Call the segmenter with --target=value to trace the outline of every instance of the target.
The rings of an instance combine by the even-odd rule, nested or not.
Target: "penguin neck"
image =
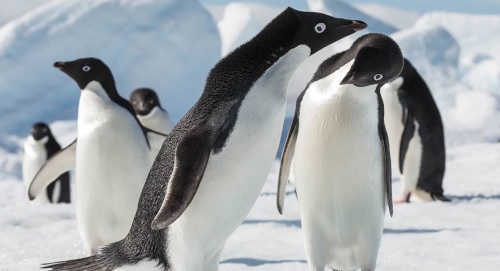
[[[110,83],[106,83],[102,84],[101,82],[97,81],[91,81],[81,90],[86,90],[90,91],[94,93],[102,99],[106,101],[111,101],[126,109],[127,111],[135,117],[135,113],[130,103],[119,95],[114,82]]]

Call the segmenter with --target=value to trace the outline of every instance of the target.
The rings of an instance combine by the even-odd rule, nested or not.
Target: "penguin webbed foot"
[[[405,193],[398,199],[393,200],[393,204],[399,204],[410,203],[410,201],[411,193]]]
[[[431,196],[434,201],[451,202],[452,200],[444,195],[444,194],[439,195],[433,194],[431,194]]]

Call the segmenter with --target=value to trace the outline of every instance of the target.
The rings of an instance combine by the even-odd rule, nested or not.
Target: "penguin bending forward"
[[[381,34],[368,34],[358,38],[348,50],[337,54],[324,61],[319,67],[313,78],[298,99],[295,114],[283,153],[279,175],[278,196],[278,209],[281,214],[284,206],[285,191],[292,159],[293,158],[294,181],[299,203],[307,259],[310,271],[323,271],[326,266],[336,270],[353,270],[374,271],[383,232],[385,205],[388,204],[392,216],[391,165],[388,141],[384,125],[384,107],[380,94],[380,87],[385,83],[397,77],[403,68],[403,57],[398,45],[390,38]]]
[[[62,148],[56,140],[47,124],[40,122],[34,124],[32,127],[31,132],[24,144],[24,151],[22,169],[23,181],[27,190],[33,178],[46,161]],[[68,171],[59,176],[42,191],[34,200],[36,203],[70,203],[70,175]]]
[[[386,111],[385,118],[391,149],[391,155],[401,174],[402,187],[401,185],[402,197],[394,202],[396,203],[410,202],[410,197],[414,196],[418,199],[424,201],[438,200],[443,201],[450,201],[445,195],[442,187],[445,170],[445,163],[446,155],[443,123],[438,108],[426,83],[409,61],[405,59],[403,71],[398,78],[382,87],[381,92]]]
[[[323,14],[297,11],[289,7],[267,25],[261,32],[218,62],[208,76],[202,96],[174,128],[165,141],[151,169],[144,187],[132,228],[125,239],[102,248],[96,256],[47,265],[54,270],[134,270],[213,271],[218,270],[220,256],[226,240],[242,222],[258,197],[275,157],[285,116],[287,84],[296,68],[308,57],[326,46],[367,26],[361,22],[334,18]]]
[[[78,130],[77,139],[67,147],[50,158],[38,172],[31,183],[29,190],[30,200],[35,197],[62,172],[75,168],[77,193],[76,206],[76,217],[80,234],[89,255],[95,255],[99,247],[124,238],[130,229],[144,181],[152,162],[149,144],[150,138],[160,137],[164,140],[165,136],[142,127],[137,119],[130,103],[119,95],[110,69],[100,59],[84,58],[68,62],[57,62],[53,65],[76,81],[81,90],[78,112]]]
[[[169,134],[175,125],[172,122],[168,113],[161,107],[159,99],[155,91],[148,88],[140,88],[133,91],[130,96],[129,100],[135,111],[137,118],[144,127],[164,134]],[[151,153],[153,161],[160,150],[164,140],[162,137],[159,141],[152,141],[150,142],[152,150]]]

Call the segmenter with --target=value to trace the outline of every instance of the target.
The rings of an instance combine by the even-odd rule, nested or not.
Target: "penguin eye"
[[[45,133],[47,133],[47,128],[43,127],[45,128],[42,128],[42,132]]]
[[[326,25],[323,23],[318,23],[314,28],[317,33],[321,33],[325,31],[326,29]]]
[[[132,101],[132,104],[135,105],[137,104],[137,101],[133,100],[135,101]]]
[[[154,102],[154,100],[152,99],[148,101],[150,102],[148,103],[153,104]]]
[[[83,66],[82,69],[82,71],[87,72],[88,72],[92,69],[91,68],[90,66]]]
[[[377,74],[374,76],[374,80],[376,81],[380,81],[383,77],[383,75],[381,74]]]

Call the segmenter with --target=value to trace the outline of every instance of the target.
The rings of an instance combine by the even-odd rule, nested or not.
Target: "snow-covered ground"
[[[125,98],[135,86],[150,86],[159,90],[162,103],[177,121],[197,98],[207,72],[220,56],[226,54],[254,35],[284,7],[275,1],[268,3],[236,2],[222,6],[206,6],[212,17],[194,0],[53,0],[49,1],[27,0],[0,12],[0,271],[36,270],[40,263],[84,256],[84,250],[77,232],[73,205],[36,205],[29,203],[20,176],[23,138],[32,122],[43,120],[49,122],[56,137],[64,145],[72,141],[77,133],[75,120],[79,92],[72,81],[49,66],[54,61],[94,55],[105,59],[115,73],[119,90]],[[336,16],[373,22],[370,30],[390,34],[400,45],[405,56],[410,59],[429,85],[443,118],[446,133],[447,153],[447,169],[444,184],[446,194],[452,198],[452,203],[431,202],[395,206],[394,218],[386,217],[386,227],[378,262],[379,270],[458,270],[498,270],[500,264],[500,156],[500,39],[494,33],[500,32],[500,15],[477,15],[443,12],[420,14],[373,4],[349,5],[339,0],[305,0],[311,9],[330,13]],[[238,270],[306,270],[297,204],[294,194],[289,192],[284,216],[280,216],[275,207],[277,168],[276,163],[256,204],[247,219],[229,240],[222,256],[221,271]],[[353,36],[325,49],[302,64],[289,84],[288,116],[292,115],[295,100],[321,61],[337,51],[350,45]],[[399,178],[394,176],[394,196],[399,196]],[[22,14],[21,18],[6,22]],[[285,130],[290,122],[287,118]]]

